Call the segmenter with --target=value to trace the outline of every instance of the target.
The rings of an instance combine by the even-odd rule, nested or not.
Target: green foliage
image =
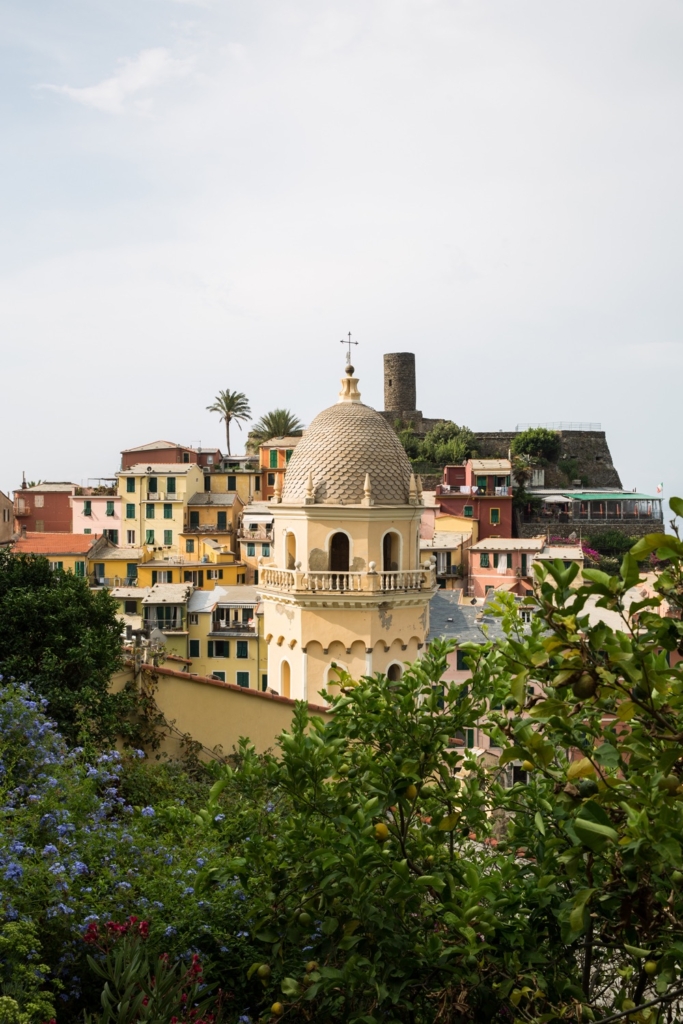
[[[556,432],[542,427],[528,429],[517,434],[512,441],[511,450],[514,455],[526,455],[552,463],[558,459],[560,452],[560,438]]]
[[[41,1024],[55,1016],[54,997],[46,988],[45,978],[49,970],[48,966],[41,962],[40,945],[36,927],[28,921],[9,921],[0,927],[0,1024]]]
[[[422,440],[416,435],[412,424],[397,424],[398,435],[410,459],[416,462],[422,462],[438,466],[461,463],[471,456],[476,439],[472,431],[465,427],[460,427],[452,421],[445,421],[437,424]]]
[[[263,415],[255,424],[249,434],[247,446],[252,450],[256,450],[259,445],[273,438],[289,436],[300,436],[303,431],[303,425],[296,415],[289,410],[278,408]]]
[[[251,419],[251,411],[247,397],[244,393],[228,390],[220,390],[211,406],[206,407],[208,411],[218,413],[221,420],[225,422],[226,434],[227,455],[231,455],[230,438],[230,424],[234,421],[241,430],[241,423]]]
[[[632,548],[637,541],[637,537],[630,537],[626,535],[621,531],[616,529],[609,529],[585,538],[585,542],[592,548],[603,555],[622,558],[624,553]]]
[[[52,571],[46,558],[30,555],[13,556],[5,549],[0,554],[0,671],[6,676],[29,682],[49,701],[50,711],[65,736],[74,741],[112,739],[126,729],[127,717],[136,707],[136,696],[127,690],[117,694],[109,692],[110,677],[121,665],[120,625],[116,603],[105,590],[95,592],[88,587],[87,582],[68,573]]]

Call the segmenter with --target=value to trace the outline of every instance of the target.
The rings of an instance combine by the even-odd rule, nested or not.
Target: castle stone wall
[[[400,416],[404,410],[416,410],[416,384],[415,357],[414,353],[384,353],[384,400],[385,410]]]
[[[570,487],[572,479],[583,479],[586,487],[611,487],[618,488],[622,486],[618,473],[613,463],[611,454],[604,431],[558,431],[561,445],[560,460],[569,459],[576,463],[573,474],[570,478],[560,470],[557,464],[551,464],[545,467],[545,487]],[[500,431],[476,433],[478,457],[507,457],[516,432]]]

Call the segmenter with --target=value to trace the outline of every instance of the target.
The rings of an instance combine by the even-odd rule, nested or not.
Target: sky
[[[305,422],[336,400],[344,359],[340,340],[349,330],[359,342],[353,354],[364,402],[382,408],[382,353],[413,350],[417,359],[419,409],[478,430],[513,429],[517,423],[601,422],[625,487],[683,495],[679,402],[683,357],[682,267],[683,209],[683,6],[676,0],[157,0],[0,0],[0,430],[0,488],[8,492],[26,478],[82,482],[117,472],[121,449],[160,438],[204,446],[223,445],[223,424],[206,409],[220,388],[246,392],[255,418],[275,407],[288,407]],[[235,430],[234,452],[247,435]]]

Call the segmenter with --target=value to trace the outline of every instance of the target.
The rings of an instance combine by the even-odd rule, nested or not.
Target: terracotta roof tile
[[[27,532],[26,536],[19,537],[12,546],[12,552],[16,554],[48,554],[79,555],[86,554],[101,535],[86,534]]]

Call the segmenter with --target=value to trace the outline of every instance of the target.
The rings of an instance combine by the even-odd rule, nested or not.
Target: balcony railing
[[[263,528],[256,530],[252,530],[243,527],[238,530],[237,535],[238,539],[246,541],[259,541],[272,542],[274,537],[274,531],[272,527]]]
[[[297,593],[311,592],[334,593],[411,592],[436,587],[436,572],[434,566],[415,570],[367,572],[300,571],[263,568],[260,577],[260,585],[267,589]]]
[[[226,526],[219,526],[215,524],[189,524],[185,526],[183,532],[188,533],[204,533],[208,534],[217,532],[231,534],[233,530],[232,524],[226,522]]]
[[[439,484],[436,488],[436,494],[456,496],[485,497],[503,497],[512,495],[512,487],[504,486],[490,487],[486,488],[473,486]]]
[[[23,502],[21,503],[17,503],[14,508],[14,515],[17,517],[27,516],[31,514],[31,509],[28,503]]]
[[[122,576],[109,577],[92,575],[89,578],[91,587],[104,587],[109,588],[138,586],[138,580],[137,576],[132,577]]]
[[[228,623],[223,620],[212,620],[211,632],[223,635],[255,635],[256,631],[254,620],[249,623],[235,622]]]
[[[566,507],[558,509],[557,505],[543,507],[539,510],[527,510],[522,513],[522,519],[524,523],[581,522],[594,521],[598,522],[615,521],[657,523],[662,521],[661,500],[648,501],[635,499],[611,500],[606,499],[604,501],[568,502]]]
[[[146,502],[182,502],[182,495],[175,492],[170,493],[157,491],[158,492],[147,492]]]
[[[180,610],[176,613],[167,618],[159,618],[154,614],[150,614],[145,610],[143,623],[144,627],[151,630],[158,629],[165,633],[185,632],[184,616]]]

